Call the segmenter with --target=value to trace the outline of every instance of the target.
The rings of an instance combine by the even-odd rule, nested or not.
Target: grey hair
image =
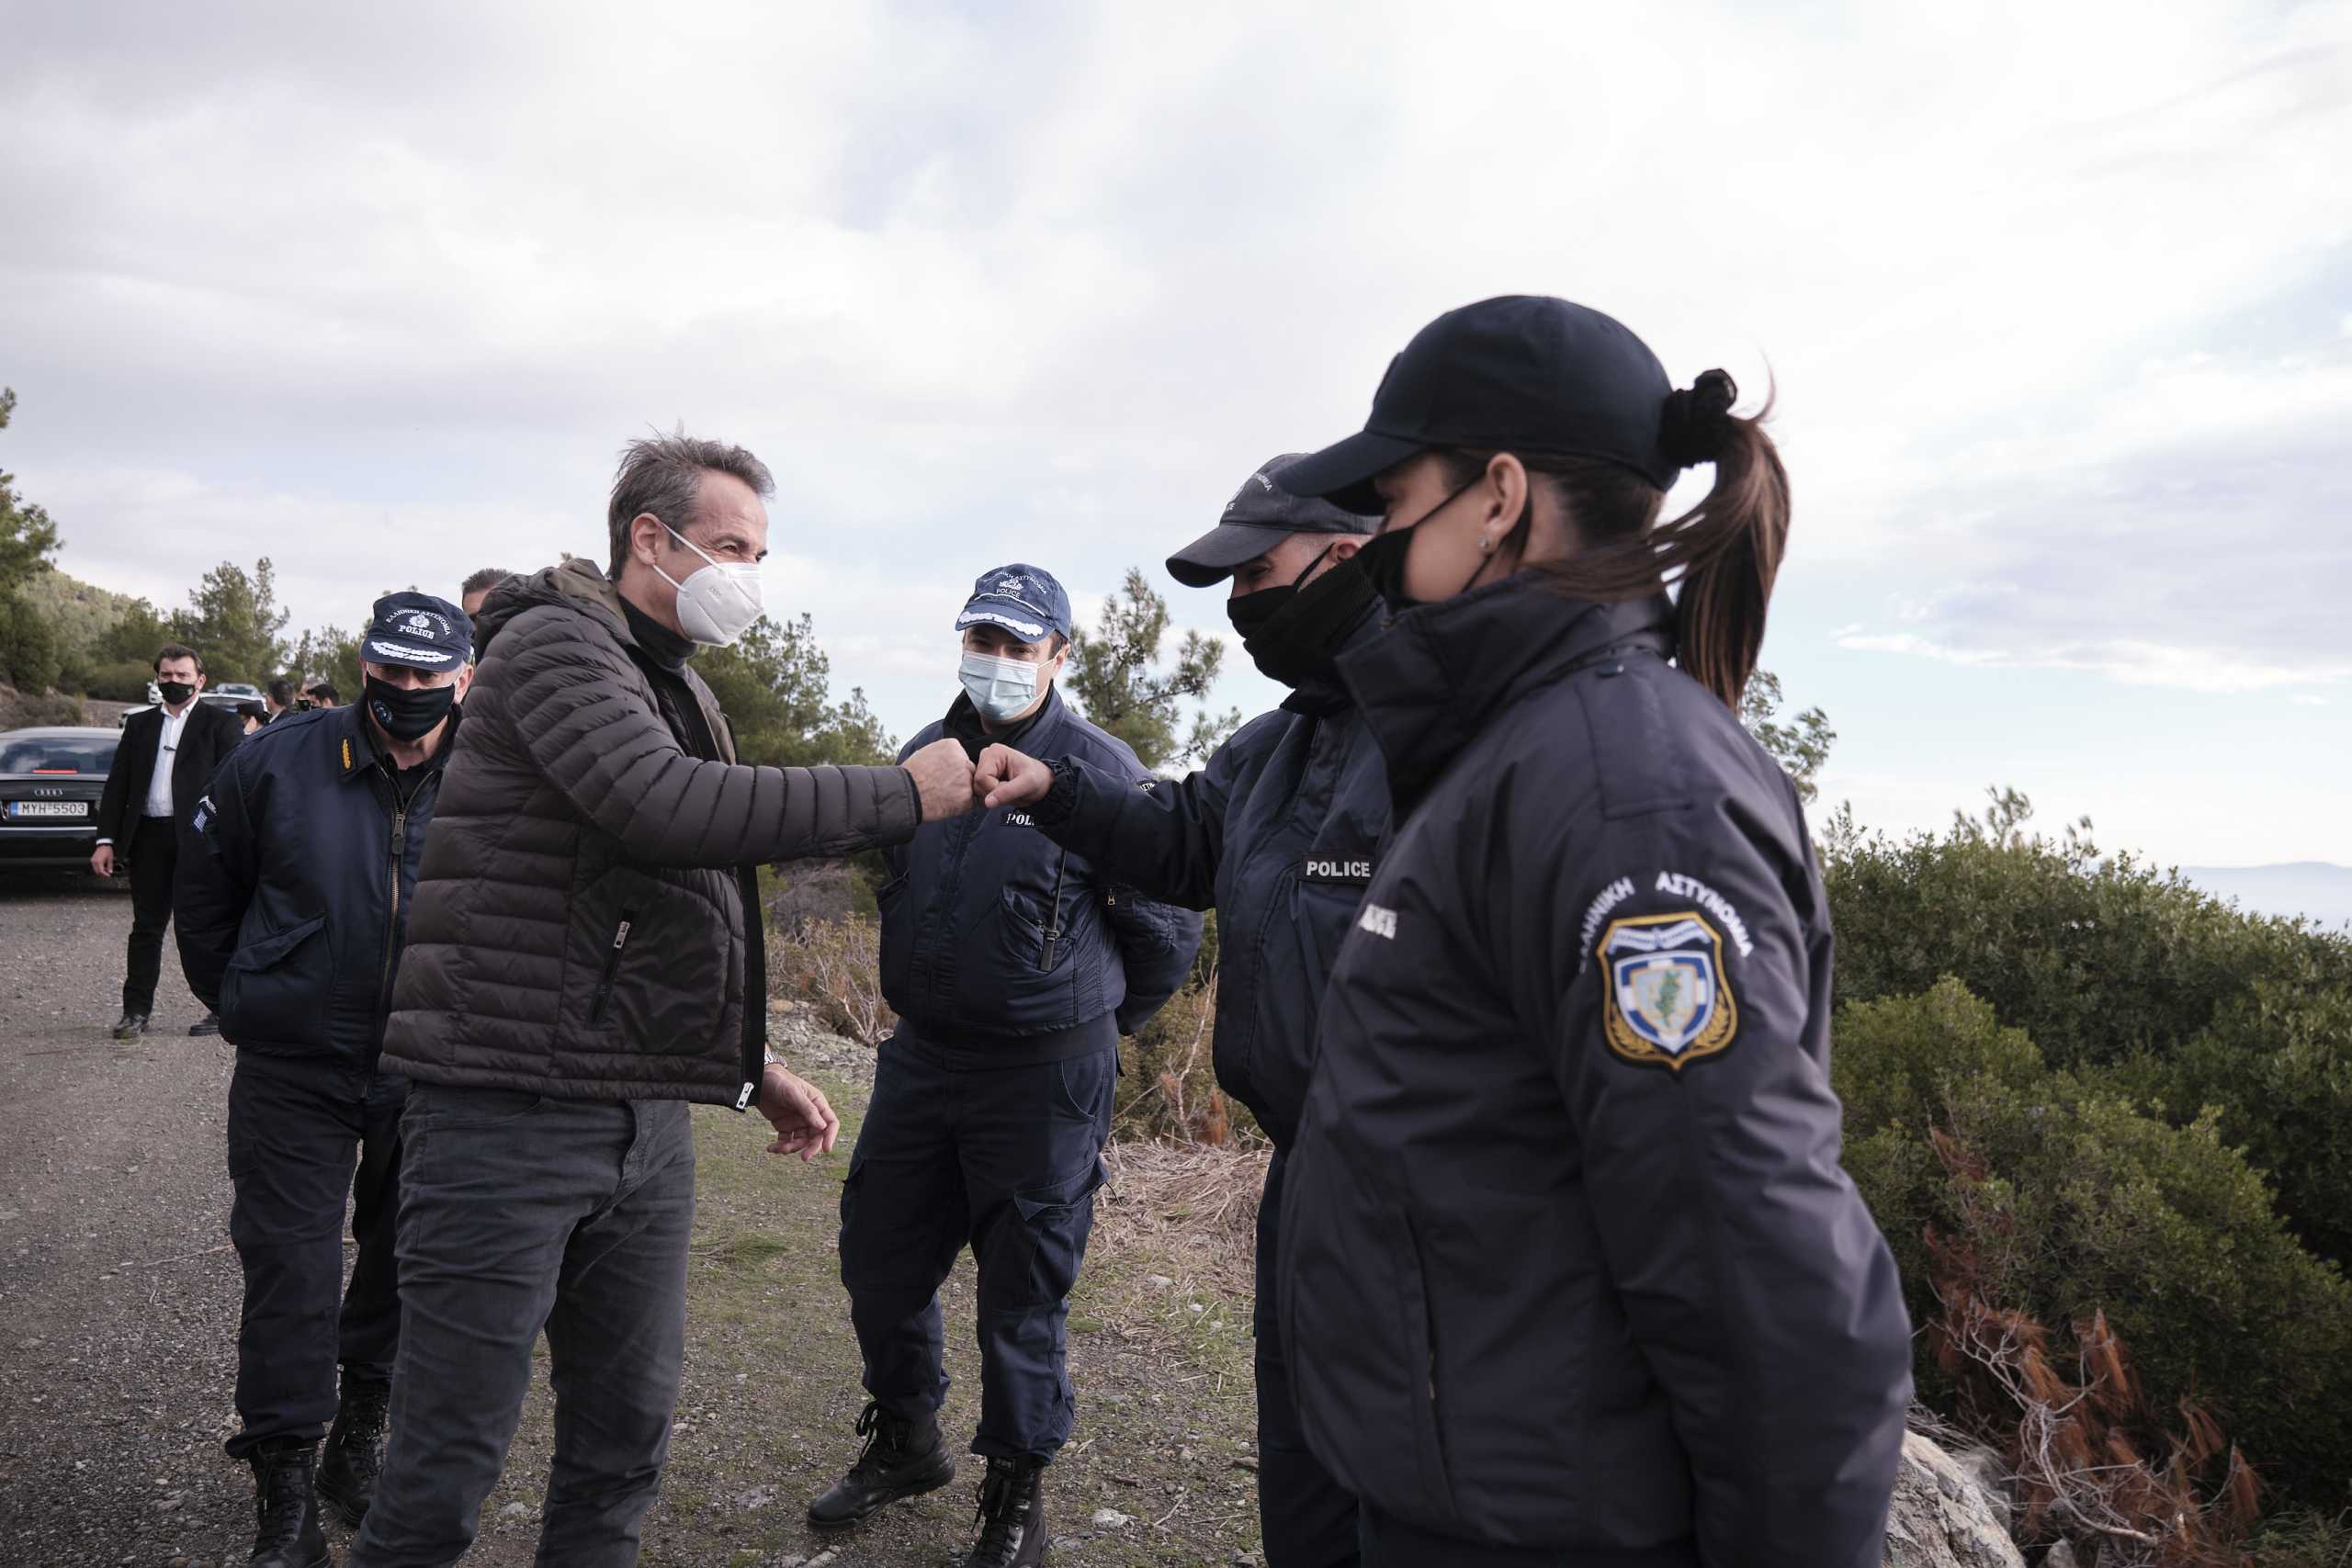
[[[632,440],[624,446],[608,508],[610,573],[616,578],[628,556],[631,522],[639,514],[650,513],[681,533],[697,517],[696,500],[704,473],[716,471],[740,479],[763,499],[775,494],[771,470],[753,455],[740,446],[689,436],[681,431]]]
[[[503,569],[485,568],[472,573],[462,581],[460,592],[461,597],[495,587],[512,574]]]

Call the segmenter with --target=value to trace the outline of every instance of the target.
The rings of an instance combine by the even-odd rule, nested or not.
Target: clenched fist
[[[919,793],[920,820],[927,823],[960,815],[977,807],[974,768],[959,741],[943,739],[921,749],[900,764],[913,778]]]
[[[1040,800],[1049,792],[1054,778],[1050,766],[1004,745],[990,745],[983,750],[976,772],[975,791],[984,796],[983,805],[988,808],[1022,806]]]

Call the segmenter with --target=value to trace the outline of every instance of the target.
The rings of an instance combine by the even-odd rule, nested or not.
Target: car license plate
[[[13,818],[80,818],[89,814],[89,803],[79,801],[42,802],[18,801],[8,803],[8,815]]]

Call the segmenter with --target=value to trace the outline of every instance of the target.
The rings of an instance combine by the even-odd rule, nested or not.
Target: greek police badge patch
[[[1722,938],[1714,926],[1696,910],[1614,919],[1607,925],[1596,950],[1604,968],[1604,1028],[1610,1048],[1625,1060],[1645,1065],[1661,1065],[1677,1073],[1690,1062],[1726,1050],[1736,1035],[1738,1013],[1724,964]]]

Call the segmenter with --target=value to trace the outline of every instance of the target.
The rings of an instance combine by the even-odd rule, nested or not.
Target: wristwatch
[[[786,1059],[776,1053],[772,1046],[764,1046],[763,1066],[787,1066]]]

